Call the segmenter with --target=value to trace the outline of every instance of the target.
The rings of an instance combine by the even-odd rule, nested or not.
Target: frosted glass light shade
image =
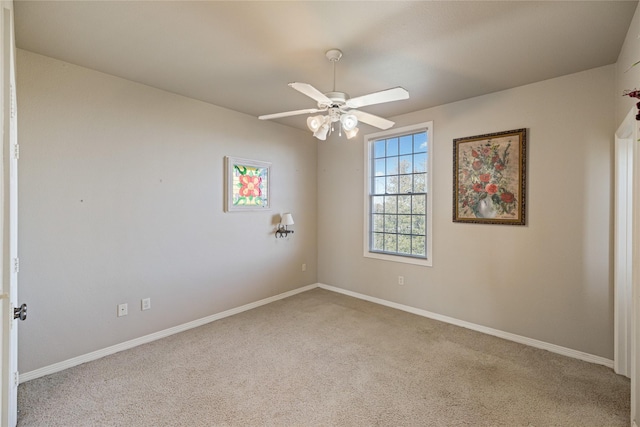
[[[340,118],[341,123],[344,130],[347,131],[353,130],[357,125],[358,124],[358,120],[356,116],[352,114],[343,114]]]
[[[281,224],[287,226],[295,224],[291,213],[286,213],[281,216]]]
[[[326,140],[327,135],[329,131],[330,127],[328,123],[323,123],[318,130],[314,132],[313,136],[320,140]]]
[[[359,130],[357,127],[351,130],[345,130],[345,133],[347,137],[347,139],[351,139],[356,136]]]
[[[307,118],[307,125],[309,129],[313,132],[314,132],[318,131],[324,122],[324,116],[320,115],[316,115],[318,116],[311,116]]]

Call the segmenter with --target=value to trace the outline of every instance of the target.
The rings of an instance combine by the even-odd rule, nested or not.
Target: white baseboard
[[[19,374],[19,382],[21,383],[54,373],[125,350],[144,344],[181,332],[267,304],[319,287],[323,289],[339,293],[425,317],[462,327],[483,333],[577,359],[614,368],[612,360],[556,345],[506,332],[479,325],[397,303],[392,302],[320,283],[316,283],[219,313],[141,337],[57,363],[28,372]]]
[[[318,284],[318,287],[389,307],[397,309],[421,316],[451,324],[519,343],[588,362],[606,366],[612,369],[614,364],[613,360],[608,359],[557,345],[518,335],[506,332],[483,326],[420,309],[361,294],[325,284]]]
[[[60,371],[91,361],[150,342],[181,332],[224,318],[279,300],[316,288],[318,284],[310,285],[267,298],[232,309],[196,320],[151,334],[86,354],[25,373],[19,373],[19,382],[21,383]]]

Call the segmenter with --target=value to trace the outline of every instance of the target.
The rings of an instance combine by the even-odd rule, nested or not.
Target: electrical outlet
[[[398,276],[398,284],[400,285],[404,285],[404,277],[402,276]]]
[[[301,269],[304,273],[305,272],[307,267],[306,264],[307,263],[303,263],[301,267]]]
[[[151,302],[150,298],[146,298],[141,300],[141,310],[147,310],[151,308]]]
[[[119,317],[126,316],[128,313],[128,304],[126,303],[122,303],[124,304],[119,304],[117,310],[117,316]]]

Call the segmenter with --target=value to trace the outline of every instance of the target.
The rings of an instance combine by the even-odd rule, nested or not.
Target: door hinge
[[[19,375],[18,371],[15,371],[14,374],[14,387],[18,387],[19,383]]]
[[[16,115],[16,110],[15,89],[13,84],[11,84],[10,87],[10,117],[15,119]]]
[[[20,267],[19,258],[15,257],[13,261],[13,267],[14,273],[19,273]]]
[[[20,153],[20,149],[19,144],[14,144],[13,149],[13,158],[18,161]]]

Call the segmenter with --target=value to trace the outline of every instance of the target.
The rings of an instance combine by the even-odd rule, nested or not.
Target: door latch
[[[14,308],[14,319],[18,319],[23,321],[26,320],[27,316],[27,304],[23,303],[20,307]]]

